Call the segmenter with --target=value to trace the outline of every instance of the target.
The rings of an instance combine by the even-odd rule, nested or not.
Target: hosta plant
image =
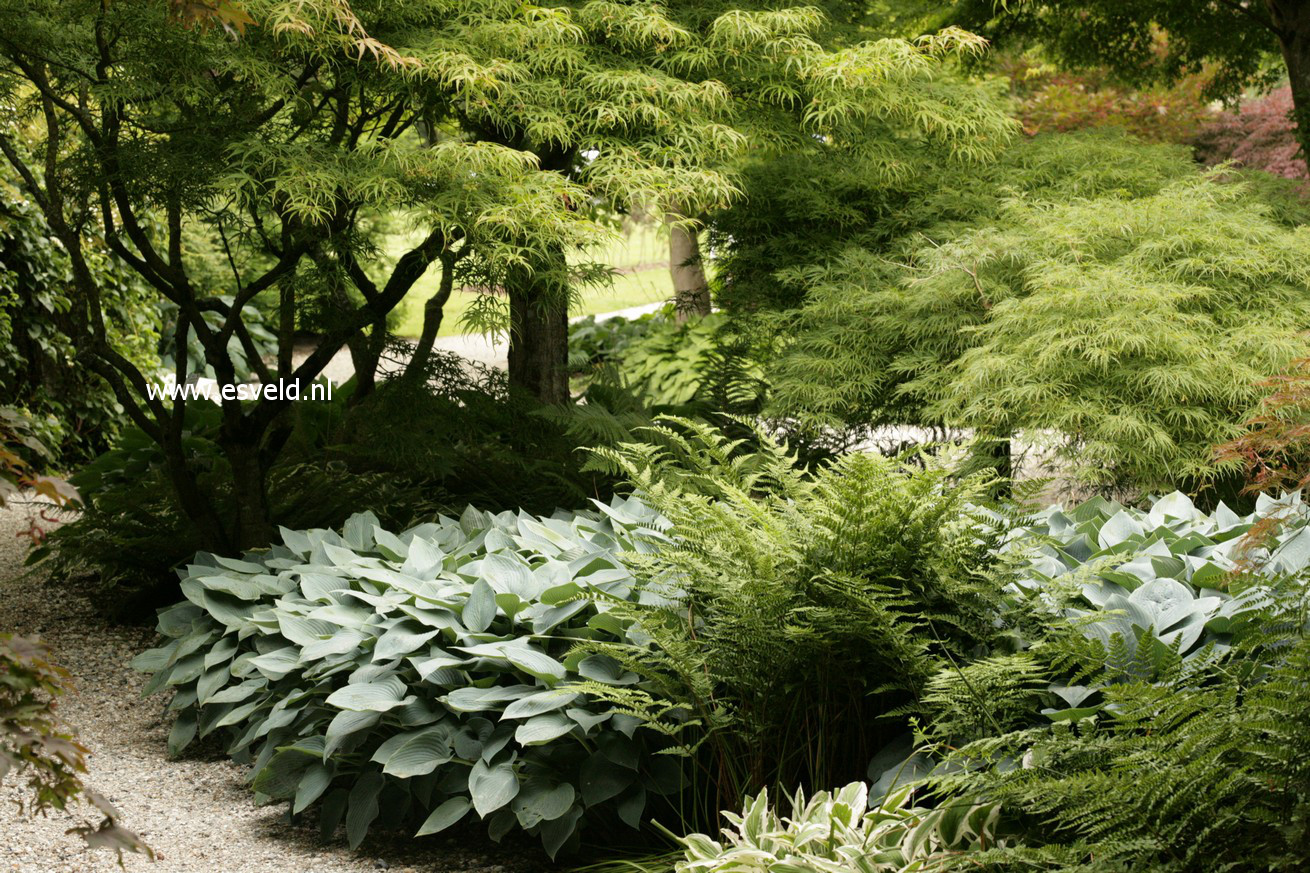
[[[1259,498],[1254,514],[1240,516],[1221,503],[1212,514],[1200,511],[1185,495],[1176,492],[1155,501],[1149,510],[1135,509],[1096,497],[1070,510],[1055,505],[1038,514],[1028,526],[1012,530],[1002,551],[1022,556],[1013,590],[1061,612],[1089,639],[1101,642],[1108,666],[1127,679],[1153,680],[1179,660],[1197,665],[1228,649],[1246,619],[1267,605],[1271,582],[1303,572],[1310,563],[1310,510],[1298,493]],[[1069,706],[1047,711],[1056,718],[1081,717],[1099,709],[1093,688],[1055,684],[1049,689]]]
[[[169,709],[177,714],[168,745],[176,754],[198,736],[221,735],[232,756],[251,765],[258,800],[287,800],[296,814],[317,803],[324,835],[333,834],[343,818],[350,845],[359,845],[373,822],[414,822],[420,835],[441,831],[474,812],[496,840],[517,826],[539,837],[552,855],[575,840],[584,817],[638,826],[650,796],[672,793],[680,786],[679,767],[670,756],[655,754],[659,737],[573,685],[582,681],[626,686],[639,680],[606,657],[571,652],[580,639],[642,645],[641,633],[609,609],[613,603],[658,598],[649,589],[638,591],[619,554],[649,550],[663,520],[635,498],[598,505],[598,512],[546,517],[467,510],[459,520],[443,518],[396,535],[379,527],[371,514],[354,515],[341,533],[282,530],[282,544],[238,559],[201,555],[182,575],[184,602],[161,612],[159,626],[166,643],[137,657],[135,667],[153,674],[146,692],[171,691]]]
[[[845,873],[869,873],[940,870],[961,852],[993,847],[1000,809],[995,803],[956,804],[929,810],[910,806],[913,789],[907,786],[888,794],[880,804],[870,804],[867,784],[856,781],[834,792],[819,791],[807,799],[799,790],[792,800],[792,817],[782,817],[769,804],[767,790],[747,801],[742,814],[724,812],[731,826],[722,829],[722,842],[698,833],[682,838],[684,858],[676,864],[677,873]]]

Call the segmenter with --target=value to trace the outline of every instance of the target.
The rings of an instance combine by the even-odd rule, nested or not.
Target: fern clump
[[[647,432],[651,442],[605,453],[668,520],[667,543],[631,563],[642,584],[670,594],[671,604],[633,611],[650,640],[649,646],[583,643],[646,680],[639,687],[586,689],[644,717],[649,728],[672,735],[696,762],[698,780],[686,818],[705,822],[716,809],[731,808],[748,792],[840,785],[863,776],[867,763],[895,725],[881,718],[916,697],[948,657],[959,657],[997,639],[1000,586],[984,573],[992,532],[975,506],[990,482],[985,476],[960,477],[951,473],[954,457],[903,459],[853,453],[811,473],[798,468],[788,452],[758,432],[751,441],[757,452],[703,425],[671,420]]]
[[[981,870],[1119,871],[1146,870],[1162,873],[1200,873],[1219,870],[1301,871],[1310,855],[1310,684],[1310,641],[1301,636],[1292,647],[1248,648],[1245,658],[1210,667],[1181,686],[1136,680],[1107,687],[1107,705],[1099,719],[1017,731],[966,745],[949,759],[960,771],[936,781],[939,789],[960,794],[952,803],[984,798],[1001,803],[1008,818],[1021,826],[1025,837],[1013,844],[973,854],[960,869]]]

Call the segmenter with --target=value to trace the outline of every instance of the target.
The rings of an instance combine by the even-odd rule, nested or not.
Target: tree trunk
[[[567,359],[568,355],[567,281],[565,273],[567,267],[563,250],[556,247],[534,259],[530,267],[513,270],[505,283],[510,305],[510,329],[508,359],[509,386],[528,392],[544,404],[566,404],[570,399]]]
[[[448,252],[440,256],[442,273],[438,290],[424,305],[423,325],[412,356],[405,369],[404,378],[408,381],[424,379],[427,367],[444,315],[444,307],[453,292],[455,257]]]
[[[269,511],[266,482],[266,469],[258,446],[243,441],[224,444],[223,449],[231,467],[236,514],[232,543],[235,547],[242,550],[270,545],[274,538],[274,530]]]
[[[160,441],[170,481],[183,513],[196,526],[203,548],[219,554],[231,552],[232,544],[229,534],[208,496],[201,489],[192,470],[188,465],[180,440],[165,434]]]
[[[1288,74],[1293,104],[1293,120],[1297,127],[1297,138],[1301,148],[1301,156],[1310,169],[1310,0],[1266,0],[1273,21]]]
[[[711,310],[710,296],[700,248],[698,231],[701,224],[688,225],[686,216],[677,211],[670,211],[665,218],[670,234],[670,269],[675,292],[674,300],[676,317],[680,323],[692,317],[707,315]]]

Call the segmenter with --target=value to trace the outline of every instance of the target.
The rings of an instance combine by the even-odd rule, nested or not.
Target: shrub
[[[153,674],[146,691],[170,691],[176,718],[168,744],[176,754],[198,736],[225,735],[229,754],[251,765],[258,800],[289,800],[294,814],[319,801],[321,829],[330,836],[344,816],[347,838],[356,847],[374,821],[420,823],[419,835],[443,830],[474,810],[496,840],[517,826],[540,837],[550,855],[575,842],[584,821],[639,826],[647,803],[680,789],[680,771],[655,734],[637,731],[639,720],[580,689],[579,685],[626,687],[639,679],[608,658],[574,652],[575,642],[590,639],[641,645],[642,635],[613,605],[630,601],[659,602],[653,591],[636,587],[619,553],[645,550],[664,523],[641,502],[616,500],[593,513],[544,517],[467,510],[459,520],[444,518],[394,536],[368,515],[352,516],[342,532],[283,530],[283,543],[240,560],[203,555],[183,574],[184,603],[161,612],[159,628],[167,643],[136,658],[135,667]]]
[[[85,756],[89,753],[55,714],[55,699],[67,691],[72,678],[65,669],[52,663],[48,647],[39,641],[0,632],[0,781],[11,773],[26,777],[31,798],[25,811],[20,800],[19,813],[45,814],[51,809],[66,810],[80,798],[96,809],[103,817],[99,825],[80,824],[70,828],[92,848],[108,848],[117,852],[121,863],[122,851],[141,852],[153,858],[153,851],[135,834],[119,825],[120,813],[106,798],[82,784],[81,778],[87,771]]]
[[[1287,489],[1300,489],[1310,485],[1310,359],[1298,359],[1284,372],[1260,384],[1258,388],[1267,392],[1261,399],[1257,411],[1244,422],[1244,432],[1234,439],[1217,447],[1216,456],[1218,461],[1241,466],[1246,478],[1248,491],[1266,493]]]
[[[333,401],[295,404],[286,445],[268,474],[270,516],[277,524],[294,529],[340,526],[353,512],[372,510],[387,528],[402,528],[472,502],[493,509],[522,508],[541,513],[611,494],[611,476],[581,469],[585,460],[567,429],[568,417],[558,422],[542,414],[540,403],[508,391],[502,374],[470,373],[452,356],[435,354],[420,378],[386,380],[363,402],[350,407],[347,385],[334,393]],[[36,561],[52,554],[55,572],[70,573],[90,568],[113,597],[106,601],[120,619],[138,620],[177,597],[175,571],[202,547],[201,532],[179,508],[160,448],[137,428],[127,428],[114,447],[72,477],[89,501],[86,513],[53,533],[49,550],[36,553]],[[188,403],[183,445],[200,486],[225,518],[238,510],[227,461],[216,440],[222,417],[214,404]]]
[[[1262,97],[1245,103],[1235,111],[1225,112],[1197,136],[1197,154],[1207,165],[1232,160],[1245,167],[1261,170],[1289,179],[1300,180],[1310,179],[1305,159],[1299,155],[1300,148],[1291,114],[1293,109],[1290,86],[1283,86]]]
[[[107,448],[126,421],[126,414],[106,382],[88,368],[74,363],[79,344],[70,259],[34,203],[19,188],[11,185],[7,161],[0,173],[0,395],[6,404],[22,408],[32,421],[38,437],[50,448],[51,458],[41,462],[69,465],[84,461]],[[143,282],[131,279],[90,232],[83,250],[99,282],[101,306],[106,316],[106,338],[115,351],[143,368],[152,369],[158,363],[154,345],[159,331],[159,312],[150,301]]]
[[[799,272],[811,299],[790,324],[796,340],[772,373],[776,413],[808,415],[819,423],[920,424],[968,427],[1001,439],[1017,433],[1049,448],[1061,473],[1088,487],[1139,493],[1197,487],[1219,476],[1210,447],[1237,436],[1260,394],[1254,385],[1305,354],[1303,331],[1310,326],[1310,275],[1306,263],[1307,230],[1285,228],[1242,186],[1206,176],[1184,176],[1162,188],[1134,194],[1102,189],[1077,200],[1017,198],[1001,208],[995,220],[962,233],[948,231],[912,253],[911,270],[890,267],[876,252],[853,249],[831,262]]]
[[[36,472],[36,465],[53,460],[53,455],[44,443],[34,435],[28,417],[11,408],[0,406],[0,509],[4,508],[11,499],[29,489],[52,506],[61,507],[79,503],[81,498],[74,486],[61,478]],[[30,518],[28,529],[19,533],[37,544],[44,540],[46,533],[34,518]]]
[[[599,365],[621,358],[627,347],[673,319],[674,310],[671,304],[658,310],[632,318],[616,316],[597,321],[595,314],[570,321],[569,329],[570,366],[576,372],[582,372]]]
[[[1017,99],[1017,115],[1028,135],[1117,126],[1145,142],[1190,143],[1213,116],[1209,99],[1203,96],[1206,82],[1199,76],[1190,76],[1170,85],[1158,85],[1142,88],[1129,88],[1115,82],[1110,70],[1058,71],[1048,65],[1038,65],[1031,58],[1021,57],[1002,61],[1002,71],[1010,79],[1012,93]]]
[[[799,790],[791,800],[792,815],[782,819],[769,805],[767,790],[748,800],[741,814],[724,813],[732,826],[722,829],[723,844],[699,833],[683,837],[684,859],[675,864],[677,873],[743,873],[747,871],[788,871],[792,873],[849,870],[871,873],[942,870],[952,857],[973,849],[995,845],[994,834],[999,807],[991,802],[964,808],[919,809],[909,806],[913,791],[906,787],[870,805],[867,785],[858,781],[833,792],[817,792],[807,799]]]

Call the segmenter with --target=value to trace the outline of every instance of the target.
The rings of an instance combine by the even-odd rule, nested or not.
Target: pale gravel
[[[141,699],[143,678],[127,666],[133,656],[153,644],[154,634],[146,628],[115,626],[99,617],[83,585],[23,571],[27,545],[17,532],[26,528],[32,507],[20,504],[0,510],[0,630],[39,636],[52,646],[55,659],[74,674],[77,689],[62,699],[58,710],[90,750],[88,784],[109,798],[123,812],[123,824],[141,834],[160,856],[153,864],[139,855],[124,856],[129,873],[378,873],[528,873],[549,868],[540,849],[524,841],[502,847],[488,842],[476,828],[416,841],[400,833],[369,838],[357,852],[347,849],[342,839],[320,844],[312,815],[306,825],[290,825],[284,804],[257,808],[244,782],[245,770],[213,750],[170,761],[166,753],[167,722],[161,697]],[[87,851],[79,838],[65,834],[66,829],[95,816],[89,807],[33,819],[18,816],[19,782],[11,775],[0,787],[0,873],[109,873],[119,869],[112,852]]]

